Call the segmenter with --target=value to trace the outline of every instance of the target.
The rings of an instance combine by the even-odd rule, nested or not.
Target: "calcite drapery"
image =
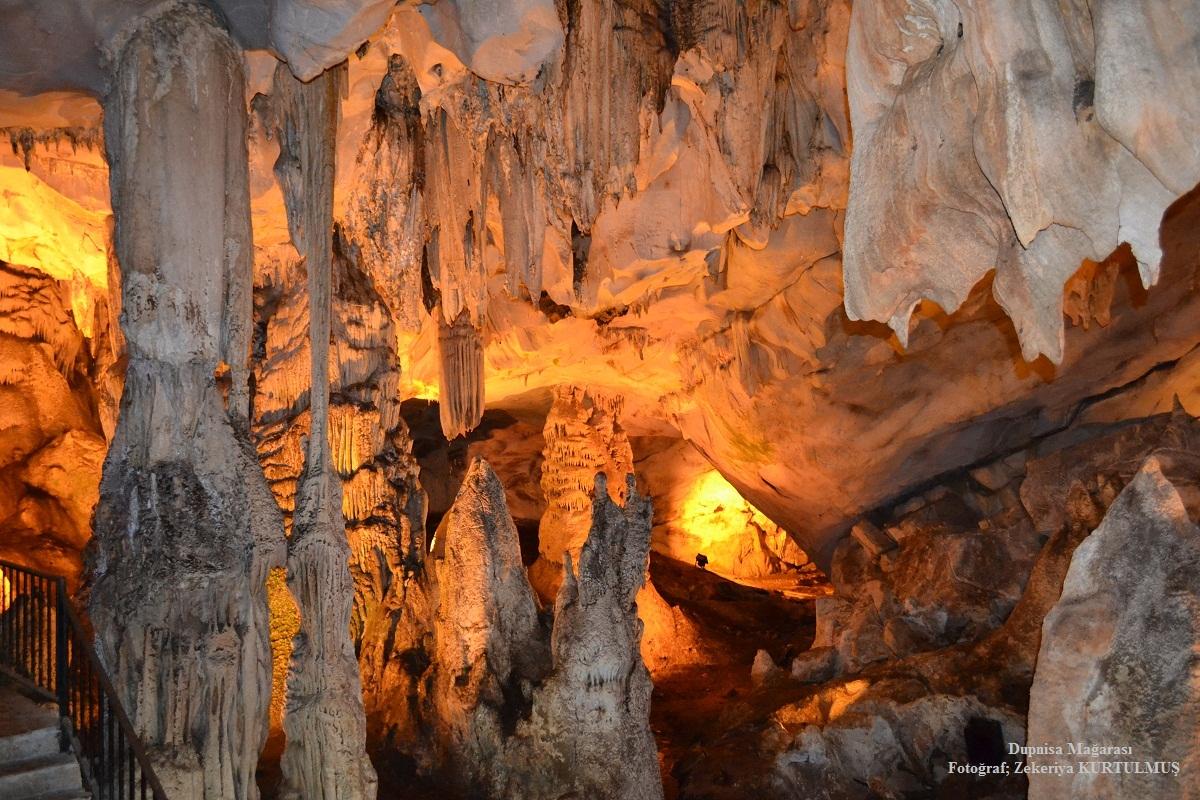
[[[297,82],[282,64],[275,77],[281,137],[276,173],[283,188],[291,236],[305,262],[308,277],[311,354],[310,408],[311,428],[298,487],[288,558],[288,585],[297,602],[301,625],[293,643],[283,724],[287,739],[282,761],[286,796],[311,800],[374,800],[377,778],[365,752],[366,730],[360,678],[348,627],[355,594],[342,509],[342,488],[329,442],[329,351],[331,332],[332,215],[334,164],[341,68],[332,68],[305,85]]]
[[[477,426],[484,412],[484,382],[481,334],[472,321],[468,312],[464,310],[450,322],[438,321],[438,344],[442,393],[439,411],[443,432],[448,440],[468,432]]]
[[[1027,361],[1043,354],[1056,364],[1063,360],[1063,285],[1085,259],[1102,261],[1122,242],[1130,243],[1146,287],[1158,281],[1160,258],[1159,225],[1168,206],[1200,180],[1196,146],[1178,133],[1199,118],[1200,61],[1190,33],[1200,21],[1200,3],[1190,0],[1167,3],[1099,3],[1086,9],[1044,0],[988,5],[965,2],[927,3],[895,0],[854,6],[847,60],[847,92],[855,136],[845,234],[845,306],[850,318],[888,321],[902,342],[907,341],[910,317],[921,298],[932,299],[948,312],[959,308],[972,287],[991,269],[997,270],[992,292],[1014,322]]]
[[[98,650],[154,760],[164,786],[172,797],[256,798],[255,769],[267,730],[270,666],[265,584],[268,569],[283,560],[282,523],[248,439],[246,366],[250,332],[251,241],[241,53],[206,8],[183,2],[167,4],[142,20],[116,52],[114,84],[105,101],[105,135],[116,224],[115,246],[121,270],[122,322],[129,358],[118,424],[104,468],[95,522],[90,606]]]

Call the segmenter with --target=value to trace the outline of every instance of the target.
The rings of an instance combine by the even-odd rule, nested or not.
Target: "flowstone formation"
[[[256,799],[255,770],[264,739],[271,676],[265,585],[268,569],[283,563],[282,523],[248,438],[247,375],[251,304],[251,240],[241,53],[208,9],[175,2],[142,19],[115,54],[113,88],[105,100],[105,141],[110,164],[116,252],[121,267],[122,323],[128,359],[118,425],[104,466],[92,548],[90,611],[99,652],[170,796]]]
[[[1200,684],[1195,673],[1196,643],[1200,638],[1200,530],[1190,518],[1179,492],[1164,475],[1160,459],[1170,461],[1168,468],[1194,475],[1199,460],[1195,451],[1165,451],[1147,461],[1109,509],[1102,523],[1076,550],[1058,602],[1046,618],[1030,699],[1028,744],[1034,747],[1079,742],[1128,748],[1110,755],[1031,755],[1028,761],[1042,766],[1097,761],[1131,762],[1138,766],[1117,773],[1079,770],[1065,776],[1042,771],[1030,775],[1030,797],[1057,796],[1070,798],[1193,797],[1200,793],[1200,779],[1191,770],[1200,758],[1195,734],[1200,725],[1196,710]]]

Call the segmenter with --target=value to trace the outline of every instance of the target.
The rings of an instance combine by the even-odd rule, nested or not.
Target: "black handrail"
[[[94,650],[85,629],[68,595],[64,578],[0,560],[0,664],[38,694],[58,703],[62,718],[70,723],[60,743],[64,752],[73,749],[80,761],[86,782],[95,800],[168,800],[140,740]]]

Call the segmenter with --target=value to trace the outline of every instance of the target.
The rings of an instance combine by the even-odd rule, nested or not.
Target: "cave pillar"
[[[284,194],[291,237],[306,265],[309,295],[311,352],[310,414],[311,426],[297,492],[287,563],[288,585],[298,607],[301,625],[293,643],[283,724],[287,740],[282,760],[285,797],[312,800],[374,800],[377,778],[365,751],[366,727],[359,670],[349,629],[355,590],[342,507],[342,484],[335,470],[329,439],[332,240],[336,134],[344,66],[332,68],[305,85],[297,81],[281,63],[276,72],[274,85],[280,113],[280,156],[275,169]]]
[[[98,652],[149,751],[169,797],[258,798],[254,772],[267,732],[270,662],[265,580],[270,567],[283,563],[282,521],[249,441],[247,369],[251,315],[252,252],[242,54],[208,9],[181,1],[161,6],[110,47],[113,84],[103,106],[122,301],[121,322],[128,360],[119,417],[104,467],[89,563],[92,587],[90,606]]]
[[[545,444],[541,483],[548,507],[539,524],[539,560],[531,567],[531,580],[544,601],[553,602],[563,578],[563,569],[567,554],[577,563],[592,522],[593,491],[596,474],[605,474],[612,500],[624,505],[626,476],[633,473],[633,456],[630,443],[619,422],[621,399],[596,396],[579,387],[560,386],[555,388],[553,403],[544,427]]]

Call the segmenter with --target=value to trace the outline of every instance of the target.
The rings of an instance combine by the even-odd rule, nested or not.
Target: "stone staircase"
[[[62,752],[60,748],[61,723],[54,705],[41,705],[25,696],[10,682],[0,678],[0,798],[7,800],[81,800],[92,796],[83,786],[79,763],[72,752]]]

